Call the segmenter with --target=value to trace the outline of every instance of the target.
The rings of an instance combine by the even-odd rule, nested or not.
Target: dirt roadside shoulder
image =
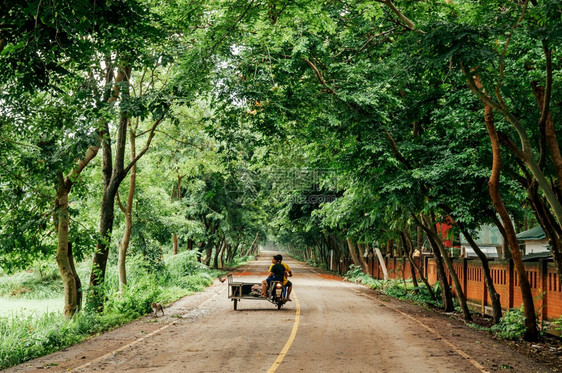
[[[440,340],[457,348],[461,351],[455,351],[452,347],[450,352],[463,353],[480,364],[488,371],[507,370],[518,372],[562,372],[562,341],[551,339],[535,343],[530,343],[522,341],[514,342],[495,339],[488,331],[476,329],[467,325],[457,313],[446,313],[438,309],[426,307],[393,298],[377,292],[367,287],[361,287],[360,294],[379,302],[381,307],[388,307],[419,323],[420,327],[431,331],[435,336],[435,340]],[[487,321],[479,316],[475,315],[475,323],[486,323]]]

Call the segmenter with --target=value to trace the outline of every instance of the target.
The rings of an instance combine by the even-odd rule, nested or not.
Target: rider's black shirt
[[[284,277],[285,268],[281,263],[277,263],[272,266],[271,271],[272,272],[274,277],[280,281],[283,281]]]

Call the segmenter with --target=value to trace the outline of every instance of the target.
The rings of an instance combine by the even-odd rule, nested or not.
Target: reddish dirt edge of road
[[[562,372],[562,339],[552,336],[546,336],[539,342],[513,341],[505,341],[494,338],[490,333],[484,330],[478,330],[469,326],[462,320],[462,316],[458,313],[447,313],[435,307],[424,306],[411,302],[390,297],[365,286],[362,292],[386,304],[391,308],[407,314],[417,319],[424,324],[429,326],[433,329],[439,330],[444,337],[473,357],[477,356],[480,361],[491,360],[496,355],[496,351],[491,351],[478,341],[478,336],[483,339],[494,339],[497,344],[506,346],[513,351],[514,357],[518,354],[523,355],[541,365],[548,368],[553,372]],[[492,325],[490,319],[474,313],[472,323],[487,328]],[[520,367],[516,371],[536,372],[537,366]],[[505,366],[492,367],[499,370],[512,369],[507,361]],[[328,275],[321,275],[335,280],[338,276]]]

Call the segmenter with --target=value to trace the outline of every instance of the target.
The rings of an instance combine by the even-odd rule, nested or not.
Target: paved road
[[[165,310],[167,316],[156,318],[149,316],[123,327],[62,351],[13,368],[8,372],[41,371],[47,366],[54,371],[90,372],[104,370],[114,372],[292,372],[481,372],[499,369],[502,363],[507,362],[518,371],[548,371],[517,355],[471,331],[453,333],[458,327],[446,320],[433,321],[432,316],[408,314],[393,301],[382,299],[361,285],[347,283],[302,263],[286,258],[293,271],[294,299],[280,310],[266,300],[242,300],[235,311],[231,300],[227,299],[227,285],[217,282],[206,291],[184,298]],[[264,251],[259,259],[233,273],[235,279],[246,282],[262,282],[273,253]],[[481,339],[475,346],[473,338]]]

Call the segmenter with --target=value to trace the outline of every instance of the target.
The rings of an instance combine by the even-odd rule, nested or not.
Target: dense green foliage
[[[376,290],[382,294],[390,296],[394,298],[411,301],[420,305],[425,306],[430,305],[434,307],[438,307],[441,300],[439,298],[435,299],[432,299],[425,285],[414,286],[411,280],[407,280],[393,279],[384,281],[375,279],[363,272],[360,266],[351,265],[349,270],[345,275],[344,279],[350,282],[354,282],[363,284],[371,288]],[[436,292],[438,285],[436,283],[434,291]]]
[[[525,317],[522,311],[517,309],[512,309],[505,313],[500,322],[496,325],[492,326],[491,331],[501,339],[514,340],[522,338],[525,332]]]
[[[146,308],[143,294],[162,278],[177,278],[179,286],[192,286],[188,268],[164,262],[168,254],[188,252],[206,265],[218,268],[254,252],[259,241],[273,241],[314,264],[328,268],[331,262],[351,258],[357,267],[378,246],[388,255],[408,256],[415,250],[431,250],[439,256],[439,239],[431,236],[437,222],[452,223],[450,234],[458,241],[459,233],[475,235],[483,224],[502,224],[497,217],[500,198],[517,228],[540,224],[546,233],[562,279],[562,160],[559,141],[562,94],[561,85],[562,5],[556,0],[417,1],[363,0],[154,1],[148,0],[91,2],[83,0],[50,2],[2,0],[0,18],[0,266],[5,274],[57,264],[63,283],[66,317],[73,317],[83,305],[87,311],[120,312],[132,318]],[[492,201],[488,184],[493,160],[499,177],[496,199]],[[116,281],[135,299],[117,306]],[[498,132],[500,151],[493,154],[491,127]],[[449,309],[447,289],[441,278],[444,307]],[[88,263],[90,276],[75,271],[84,262]],[[161,275],[138,278],[135,270],[141,270]],[[133,272],[125,273],[125,261],[134,262]],[[491,110],[485,122],[484,108]]]

